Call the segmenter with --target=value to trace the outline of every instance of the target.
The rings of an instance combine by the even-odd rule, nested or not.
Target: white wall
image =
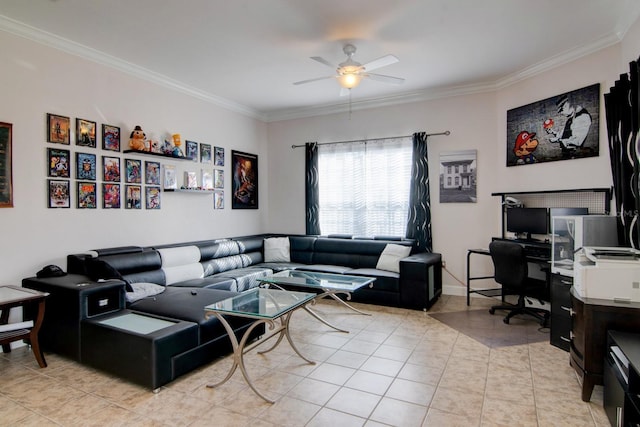
[[[490,196],[493,192],[588,188],[609,188],[612,184],[610,169],[603,98],[600,107],[600,153],[598,157],[506,168],[506,112],[510,109],[596,83],[601,83],[601,94],[605,93],[619,74],[628,71],[628,62],[635,59],[640,52],[640,21],[637,21],[621,43],[536,76],[491,93],[455,97],[364,111],[354,111],[351,117],[346,113],[272,123],[269,127],[270,179],[270,193],[269,230],[304,234],[304,149],[291,150],[291,145],[312,141],[322,142],[402,135],[424,130],[429,133],[450,130],[451,136],[436,136],[428,140],[430,170],[433,249],[443,255],[448,270],[443,279],[446,292],[462,294],[466,275],[466,256],[468,248],[487,247],[492,237],[501,234],[500,197]],[[440,152],[474,149],[478,152],[477,183],[477,203],[439,203],[438,166]],[[492,271],[489,258],[476,260],[477,275]]]
[[[0,209],[0,284],[19,284],[22,278],[34,275],[42,266],[53,263],[66,268],[66,255],[95,248],[123,245],[146,245],[257,233],[265,230],[268,188],[266,144],[266,124],[183,94],[139,79],[115,70],[0,31],[0,49],[4,57],[0,73],[0,121],[13,123],[13,178],[14,208]],[[72,187],[72,209],[47,209],[46,147],[71,149],[73,159],[75,151],[97,153],[99,166],[103,154],[146,160],[155,160],[176,165],[181,183],[183,170],[187,169],[199,172],[201,168],[213,169],[213,165],[103,151],[99,149],[75,148],[73,132],[71,146],[46,143],[46,113],[53,113],[71,117],[74,126],[76,117],[97,121],[99,130],[103,122],[121,127],[123,145],[126,149],[130,131],[138,124],[155,140],[171,133],[180,133],[182,138],[225,148],[226,162],[224,168],[226,205],[224,210],[213,210],[212,194],[163,193],[161,211],[110,209],[83,210],[75,208],[75,191]],[[230,155],[232,149],[258,154],[260,162],[260,210],[230,210]],[[98,184],[102,175],[99,170]]]

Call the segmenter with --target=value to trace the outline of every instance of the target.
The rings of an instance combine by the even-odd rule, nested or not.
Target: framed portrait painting
[[[591,157],[599,155],[599,118],[600,84],[593,85],[568,92],[507,111],[507,129],[506,166],[514,166]]]
[[[231,157],[232,185],[231,204],[233,209],[258,209],[258,156],[256,155],[232,150]]]

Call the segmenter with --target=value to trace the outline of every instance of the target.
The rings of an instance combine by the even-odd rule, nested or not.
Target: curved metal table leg
[[[342,329],[332,324],[325,319],[316,312],[309,308],[308,304],[303,307],[305,311],[306,311],[312,316],[324,324],[337,331],[345,333],[349,333],[349,331],[347,330]]]
[[[340,292],[331,291],[327,289],[323,289],[325,293],[319,294],[317,298],[323,298],[324,296],[328,296],[332,298],[353,311],[360,314],[364,315],[371,316],[371,314],[362,311],[354,307],[343,300],[336,295],[341,293],[346,295],[348,301],[352,300],[351,299],[351,293],[344,291],[338,291]]]

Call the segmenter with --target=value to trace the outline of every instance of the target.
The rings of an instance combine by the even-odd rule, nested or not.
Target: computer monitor
[[[532,234],[547,235],[549,222],[548,217],[548,208],[509,208],[506,212],[506,231],[518,234],[522,234],[526,233],[526,240],[532,240]]]

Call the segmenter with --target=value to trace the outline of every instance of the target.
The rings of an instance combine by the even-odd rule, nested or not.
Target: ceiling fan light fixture
[[[360,67],[343,67],[340,74],[337,78],[340,86],[347,89],[351,89],[359,85],[360,82],[363,76],[358,73]]]

